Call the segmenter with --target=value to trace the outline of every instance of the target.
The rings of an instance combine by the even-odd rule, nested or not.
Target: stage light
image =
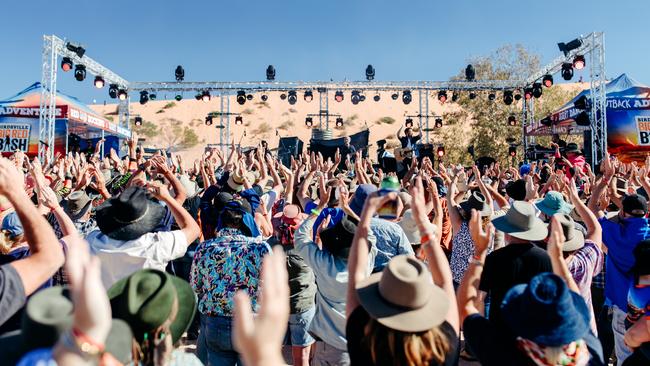
[[[374,68],[370,63],[365,70],[366,79],[369,81],[373,80],[375,76],[375,70]]]
[[[105,82],[102,76],[97,75],[99,76],[96,76],[94,82],[94,86],[99,89],[103,88],[105,86]]]
[[[247,100],[250,101],[253,99],[253,95],[252,94],[248,94],[246,97]]]
[[[147,91],[142,91],[141,90],[140,95],[139,103],[142,105],[146,104],[149,100],[149,96]]]
[[[184,97],[180,94],[176,94],[178,95],[175,95],[175,100],[177,101],[181,101],[183,98]]]
[[[524,89],[524,96],[525,100],[530,100],[532,98],[533,94],[533,89],[531,87],[527,87],[525,88]]]
[[[488,100],[490,101],[494,101],[496,98],[496,94],[494,93],[489,93],[488,96]]]
[[[313,100],[313,94],[312,90],[306,90],[304,93],[304,101],[309,103],[310,102]]]
[[[521,100],[522,96],[518,91],[514,96],[514,99],[517,101]]]
[[[469,94],[469,99],[471,100],[475,99],[477,95],[475,94],[477,93],[471,92]]]
[[[344,95],[342,91],[339,90],[335,92],[335,98],[336,102],[342,102],[344,99]]]
[[[208,90],[204,90],[202,93],[201,98],[203,102],[207,102],[211,100],[211,96],[209,91]]]
[[[581,112],[574,118],[577,125],[582,126],[590,126],[590,117],[588,112],[584,111],[582,112]]]
[[[441,158],[445,155],[445,151],[444,146],[438,146],[437,150],[436,152],[438,157]]]
[[[308,127],[312,127],[313,125],[313,121],[312,117],[306,117],[305,121],[305,125]]]
[[[343,118],[339,117],[337,117],[335,123],[336,127],[342,127],[344,124],[344,122]]]
[[[473,158],[475,154],[475,149],[474,145],[469,145],[467,149],[467,153],[471,155]]]
[[[565,44],[566,43],[558,43],[558,47],[560,51],[564,53],[565,56],[567,56],[569,52],[580,47],[582,45],[582,41],[579,39],[575,39],[571,41]]]
[[[586,63],[585,58],[583,55],[576,55],[573,61],[573,66],[576,70],[580,70],[584,68]]]
[[[74,76],[77,81],[82,81],[85,79],[86,75],[86,68],[84,65],[78,64],[79,65],[75,65],[75,69]]]
[[[288,92],[288,98],[287,96],[288,102],[291,106],[292,105],[296,104],[297,100],[297,94],[295,90],[292,90]]]
[[[588,108],[589,101],[587,97],[584,95],[581,96],[581,97],[577,99],[574,103],[574,108],[584,110]]]
[[[447,100],[447,92],[444,90],[440,90],[438,93],[438,97],[439,102],[444,104]]]
[[[213,117],[211,115],[207,115],[209,116],[206,116],[205,121],[205,125],[209,126],[212,125],[213,121]]]
[[[357,90],[353,90],[351,93],[351,101],[353,105],[357,105],[360,101],[360,92]]]
[[[68,72],[69,71],[73,68],[73,64],[72,60],[68,57],[63,57],[61,63],[61,67],[64,72]]]
[[[265,102],[268,100],[268,96],[265,94],[264,94],[261,96],[261,100]]]
[[[435,128],[441,128],[443,126],[443,122],[442,118],[439,118],[439,117],[435,119]]]
[[[364,102],[366,100],[366,96],[364,94],[360,94],[360,102]]]
[[[552,125],[552,121],[550,117],[546,117],[540,120],[540,124],[544,125],[545,126],[550,126]]]
[[[452,93],[452,99],[451,97],[452,102],[456,102],[459,98],[459,93],[455,92]]]
[[[108,92],[110,98],[115,99],[117,96],[118,90],[118,86],[115,84],[111,84],[110,83]]]
[[[180,65],[178,65],[175,70],[175,78],[177,82],[182,82],[184,79],[185,73],[183,67]]]
[[[571,80],[574,74],[573,68],[573,64],[571,63],[563,63],[562,66],[561,74],[564,80],[568,81]]]
[[[511,126],[516,126],[517,122],[516,117],[514,115],[510,115],[508,118],[508,125]]]
[[[517,154],[517,147],[513,145],[509,146],[508,152],[511,157],[515,157]]]
[[[267,81],[271,81],[275,80],[276,73],[275,69],[273,65],[268,65],[267,69],[266,70],[266,77]]]
[[[410,90],[404,90],[402,93],[402,99],[403,103],[407,105],[411,103],[412,99],[411,93]]]
[[[413,122],[412,118],[406,118],[405,123],[405,127],[407,128],[411,128],[413,126]]]
[[[281,93],[280,95],[280,99],[283,100],[285,100],[287,97],[286,93]]]
[[[237,92],[236,100],[238,104],[243,105],[245,104],[246,100],[246,92],[242,90],[241,90]]]
[[[475,79],[475,71],[474,67],[470,64],[466,66],[465,72],[466,80],[469,81],[474,81]]]
[[[80,58],[82,58],[83,57],[85,53],[85,49],[82,45],[73,43],[72,42],[68,42],[66,45],[66,47],[69,51],[73,52]]]
[[[379,93],[378,93],[374,95],[373,99],[375,102],[379,102],[381,98]]]
[[[550,88],[553,84],[553,76],[549,74],[548,74],[544,76],[542,80],[543,85],[547,88]]]
[[[128,97],[127,91],[124,89],[120,89],[117,94],[118,99],[123,101],[127,99]]]
[[[150,93],[149,95],[149,99],[152,100],[152,101],[157,99],[157,95],[154,93]]]
[[[243,117],[241,116],[236,116],[235,119],[235,125],[243,125]]]
[[[509,105],[511,105],[513,102],[513,92],[508,90],[505,90],[503,93],[503,100],[504,104]]]
[[[198,101],[200,101],[202,98],[202,94],[203,93],[199,92],[195,95],[195,99]]]
[[[391,99],[393,100],[397,100],[399,97],[398,93],[394,93],[391,95]]]
[[[534,82],[532,88],[532,93],[535,98],[539,98],[541,97],[543,92],[542,85],[542,84],[538,82]]]
[[[137,115],[134,119],[134,122],[135,126],[141,126],[143,124],[143,120],[142,117],[138,116]]]

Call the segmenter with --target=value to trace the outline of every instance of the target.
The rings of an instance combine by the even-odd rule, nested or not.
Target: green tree
[[[132,122],[133,129],[138,135],[145,136],[149,138],[152,138],[158,134],[158,128],[155,124],[150,121],[145,121],[142,125],[138,126],[137,126]]]

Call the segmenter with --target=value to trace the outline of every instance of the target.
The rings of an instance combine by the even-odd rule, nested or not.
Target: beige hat
[[[357,284],[357,293],[360,303],[370,316],[381,324],[391,329],[404,332],[419,332],[426,331],[439,325],[444,321],[450,305],[446,293],[439,287],[433,284],[431,275],[424,263],[414,257],[406,255],[399,255],[392,258],[381,273],[376,273]]]
[[[553,216],[555,216],[561,224],[564,236],[565,236],[565,241],[562,247],[562,252],[569,252],[577,250],[585,246],[585,241],[584,234],[576,229],[574,220],[570,216],[566,214],[557,214]]]
[[[401,221],[397,223],[402,229],[405,233],[409,241],[413,245],[419,245],[422,236],[419,230],[411,209],[407,209],[404,213]],[[432,231],[436,231],[436,227],[433,223],[428,223],[427,227]]]

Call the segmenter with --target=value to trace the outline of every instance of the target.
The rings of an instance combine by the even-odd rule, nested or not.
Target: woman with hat
[[[428,266],[412,256],[402,255],[393,257],[382,272],[367,276],[366,271],[370,243],[365,239],[370,231],[370,220],[378,207],[396,197],[395,192],[383,197],[373,193],[366,201],[352,246],[349,260],[350,276],[348,284],[346,313],[347,317],[346,331],[350,356],[353,365],[456,365],[459,357],[458,314],[450,270],[445,256],[440,245],[440,232],[429,228],[421,179],[419,176],[411,192],[413,198],[412,207],[420,232],[424,234],[420,241],[425,249],[429,262]],[[434,206],[437,213],[442,209],[440,201],[434,197]],[[436,225],[441,225],[442,215],[436,215]]]
[[[570,178],[578,171],[582,172],[586,163],[585,157],[583,155],[581,151],[576,143],[568,143],[564,151],[565,156],[561,156],[559,146],[555,143],[555,158],[561,159],[564,165],[564,170],[566,175]]]
[[[583,298],[579,295],[577,286],[572,278],[562,253],[562,247],[565,240],[561,225],[555,216],[552,220],[550,238],[548,245],[548,254],[551,259],[553,273],[544,272],[536,275],[527,283],[515,285],[506,294],[500,305],[503,322],[503,326],[482,316],[474,303],[478,294],[477,286],[483,269],[483,265],[494,229],[492,225],[488,225],[487,233],[482,229],[478,213],[473,213],[471,224],[472,235],[476,243],[477,257],[468,270],[458,291],[458,302],[465,339],[482,365],[552,366],[571,365],[575,366],[604,365],[601,345],[597,338],[591,333],[589,325],[589,311]]]

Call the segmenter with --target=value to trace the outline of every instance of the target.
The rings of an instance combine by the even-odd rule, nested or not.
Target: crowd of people
[[[0,364],[37,365],[409,365],[457,365],[461,358],[487,365],[650,365],[650,223],[647,218],[650,187],[650,156],[645,164],[623,163],[607,155],[596,168],[587,164],[576,144],[560,147],[548,158],[517,166],[498,164],[465,167],[415,156],[399,174],[383,171],[348,144],[332,158],[305,151],[285,166],[262,144],[244,153],[233,144],[227,154],[211,148],[191,164],[163,151],[144,157],[135,137],[128,141],[128,154],[121,157],[113,150],[102,156],[101,140],[92,153],[57,155],[42,162],[19,151],[0,162]],[[416,144],[417,137],[409,129],[401,139],[406,148]],[[195,353],[181,347],[196,343]]]

